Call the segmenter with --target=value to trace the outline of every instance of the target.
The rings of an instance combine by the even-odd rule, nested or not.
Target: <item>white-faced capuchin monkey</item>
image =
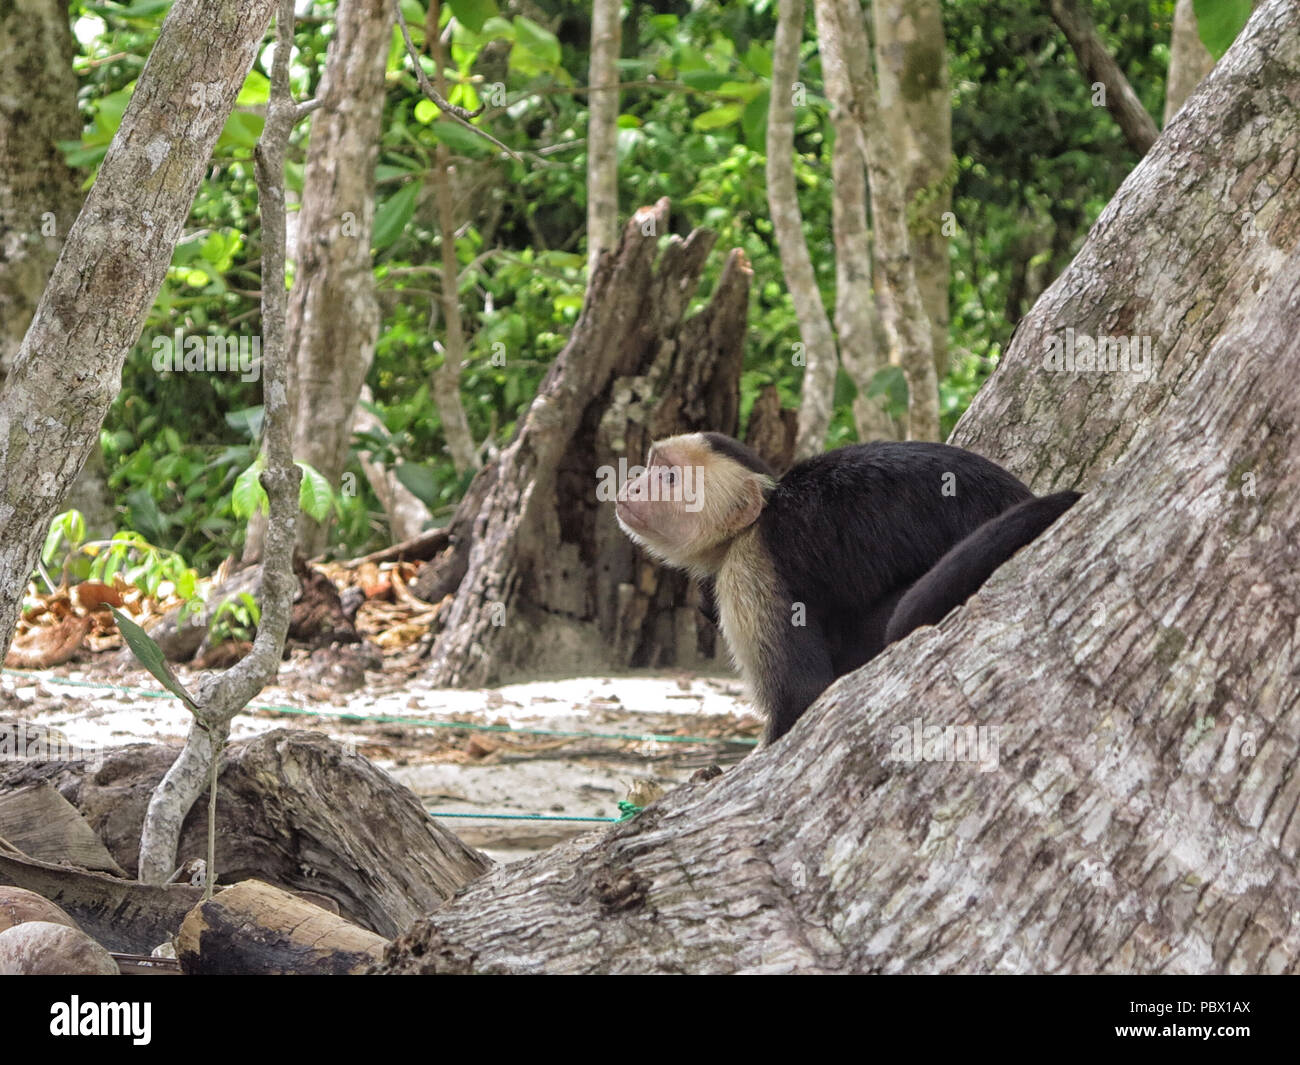
[[[621,487],[616,507],[619,524],[632,539],[668,565],[685,570],[701,582],[707,615],[717,622],[754,700],[767,719],[766,742],[781,738],[833,679],[857,668],[919,625],[935,623],[974,593],[995,568],[1048,527],[1080,497],[1071,491],[1039,498],[1006,470],[973,453],[945,445],[921,442],[880,442],[848,446],[801,462],[779,479],[754,451],[723,434],[694,432],[654,443],[644,471]]]

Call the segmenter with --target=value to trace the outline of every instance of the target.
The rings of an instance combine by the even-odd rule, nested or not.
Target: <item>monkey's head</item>
[[[731,541],[758,519],[775,479],[772,469],[753,451],[731,438],[715,433],[693,433],[668,438],[652,444],[644,470],[629,478],[619,491],[615,510],[620,525],[633,540],[667,564],[687,570],[697,577],[715,573]]]

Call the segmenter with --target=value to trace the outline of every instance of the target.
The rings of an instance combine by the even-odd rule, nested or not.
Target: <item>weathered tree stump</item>
[[[611,502],[628,464],[639,463],[654,438],[692,430],[736,431],[750,270],[740,251],[731,252],[708,304],[691,318],[685,316],[715,237],[704,229],[659,245],[668,227],[669,204],[664,200],[633,215],[616,250],[602,256],[571,339],[551,368],[513,442],[475,480],[452,525],[451,547],[417,579],[415,591],[429,600],[456,593],[432,653],[432,673],[439,684],[468,685],[495,683],[514,675],[613,666],[693,664],[714,652],[715,633],[694,608],[687,580],[651,564],[618,529]]]

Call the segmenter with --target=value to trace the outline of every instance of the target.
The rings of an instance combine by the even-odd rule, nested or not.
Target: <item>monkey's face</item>
[[[619,491],[615,510],[620,525],[631,538],[661,560],[701,575],[716,570],[719,549],[757,519],[763,504],[762,480],[730,459],[714,451],[700,435],[692,434],[658,442],[652,447],[645,468],[629,478]]]

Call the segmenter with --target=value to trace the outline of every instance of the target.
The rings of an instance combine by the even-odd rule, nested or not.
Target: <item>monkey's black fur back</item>
[[[1017,551],[1038,537],[1081,497],[1078,492],[1069,491],[1024,501],[986,523],[943,556],[902,598],[890,618],[885,639],[887,644],[899,640],[918,627],[936,623],[975,593],[997,568]]]
[[[793,602],[802,602],[823,631],[836,677],[859,666],[884,648],[886,626],[897,599],[951,548],[985,522],[1019,502],[1033,498],[1028,488],[1006,471],[974,453],[941,444],[917,442],[878,442],[845,447],[796,464],[776,485],[759,520],[760,535]]]

